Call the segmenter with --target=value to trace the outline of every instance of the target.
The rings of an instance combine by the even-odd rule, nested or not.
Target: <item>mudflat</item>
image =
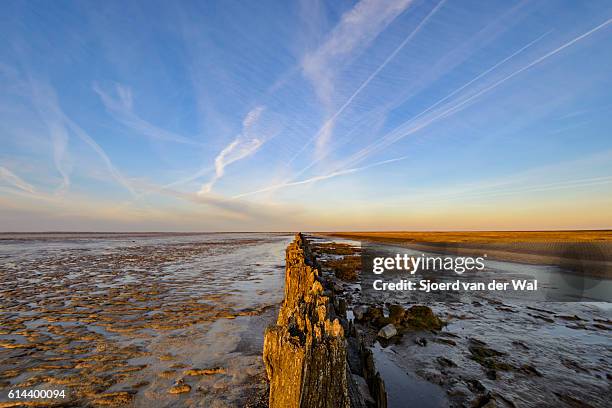
[[[457,296],[442,297],[438,294],[412,291],[373,291],[368,289],[368,271],[354,259],[363,258],[368,249],[366,240],[352,235],[350,240],[310,235],[306,237],[321,267],[321,276],[331,282],[336,303],[346,305],[346,319],[372,352],[375,366],[384,382],[388,408],[415,406],[428,408],[451,407],[607,407],[611,371],[612,311],[608,297],[610,280],[600,279],[596,282],[601,291],[586,291],[582,301],[548,301],[546,296],[533,299],[511,297],[504,291],[469,291]],[[518,277],[537,276],[543,278],[560,268],[550,266],[499,261],[490,263],[485,270],[472,275],[464,274],[461,279],[465,282],[483,280],[505,282]],[[576,277],[559,272],[553,279],[543,279],[543,292],[563,291],[572,284],[581,283],[586,290],[594,280],[563,279]],[[411,248],[392,241],[390,245],[378,241],[376,247],[385,247],[391,253],[419,253]],[[443,273],[419,271],[414,280],[427,279],[440,283],[447,281]],[[448,280],[456,279],[452,271]]]
[[[275,306],[282,298],[283,252],[291,237],[277,234],[31,234],[0,242],[0,390],[0,407],[16,403],[5,399],[9,390],[64,390],[65,398],[24,402],[46,406],[214,406],[247,406],[250,399],[265,395],[267,386],[261,356],[264,328],[274,320]]]

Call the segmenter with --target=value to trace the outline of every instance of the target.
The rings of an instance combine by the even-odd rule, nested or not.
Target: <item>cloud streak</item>
[[[317,150],[320,151],[323,145],[327,144],[331,135],[333,124],[337,117],[342,114],[345,110],[361,92],[395,57],[416,35],[434,14],[442,7],[446,0],[441,0],[404,39],[382,63],[367,77],[339,109],[329,118],[325,122],[315,135],[308,140],[289,161],[286,165],[289,165],[309,146],[316,140]]]
[[[259,120],[261,115],[264,110],[264,106],[258,106],[250,111],[245,117],[243,121],[242,132],[216,156],[214,163],[215,173],[211,179],[205,184],[201,188],[198,194],[202,195],[210,193],[215,183],[223,177],[225,173],[225,168],[229,165],[252,155],[261,147],[265,140],[266,135],[257,135],[254,130],[255,126]]]
[[[29,86],[31,99],[48,131],[52,143],[54,164],[62,180],[56,191],[59,195],[65,192],[69,189],[71,183],[70,178],[71,167],[68,161],[68,146],[69,134],[62,119],[63,115],[59,107],[55,93],[49,85],[30,79]]]
[[[386,160],[361,167],[348,169],[337,171],[322,175],[311,177],[303,180],[286,182],[250,192],[239,194],[233,197],[235,199],[272,191],[289,187],[310,184],[340,176],[351,174],[372,168],[404,160],[410,156],[402,156],[402,157]]]
[[[391,132],[381,138],[378,142],[372,143],[352,157],[348,162],[354,164],[363,160],[374,152],[379,151],[404,138],[421,130],[442,119],[460,111],[467,107],[468,103],[473,101],[527,70],[535,66],[594,33],[604,28],[612,23],[612,19],[610,19],[547,53],[537,58],[528,64],[515,71],[481,90],[441,111],[435,113],[430,117],[420,122],[414,122],[418,119],[425,113],[431,110],[431,106],[422,112],[397,127]],[[435,105],[439,105],[439,101]]]
[[[122,124],[135,132],[151,139],[166,142],[171,142],[196,146],[202,146],[202,144],[189,138],[179,135],[156,126],[138,116],[133,110],[133,99],[131,89],[123,85],[117,84],[115,88],[118,97],[111,96],[110,92],[106,91],[98,84],[94,82],[93,89],[100,98],[105,107],[112,116]]]
[[[5,167],[0,165],[0,179],[17,188],[21,190],[33,194],[37,193],[34,186],[25,181]]]
[[[58,189],[59,194],[67,191],[70,185],[70,180],[67,161],[67,149],[70,136],[70,131],[89,146],[99,157],[103,162],[112,179],[128,190],[132,195],[136,194],[130,183],[113,164],[109,157],[101,147],[79,126],[65,114],[59,105],[56,94],[52,87],[48,84],[31,80],[30,85],[32,100],[43,121],[46,125],[51,137],[53,146],[55,165],[62,177],[62,182]]]
[[[350,11],[346,12],[323,44],[313,52],[305,55],[302,62],[302,70],[305,76],[312,84],[318,97],[327,111],[332,111],[335,89],[334,80],[337,67],[348,60],[355,51],[366,48],[388,25],[412,4],[413,0],[390,1],[386,0],[361,0]],[[292,157],[291,162],[308,146],[316,140],[317,150],[321,151],[327,143],[332,133],[334,121],[361,91],[378,73],[378,72],[366,81],[343,106],[328,118],[315,135]]]

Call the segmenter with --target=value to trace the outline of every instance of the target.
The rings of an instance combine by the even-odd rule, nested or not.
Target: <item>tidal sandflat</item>
[[[284,271],[284,250],[292,236],[282,234],[116,235],[77,234],[65,235],[4,235],[0,243],[0,385],[4,396],[9,389],[63,389],[67,398],[53,403],[100,406],[150,406],[154,401],[156,406],[242,406],[264,394],[266,386],[261,354],[264,328],[274,317],[274,307],[281,300]]]

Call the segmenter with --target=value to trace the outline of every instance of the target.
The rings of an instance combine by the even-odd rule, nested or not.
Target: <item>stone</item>
[[[444,324],[433,312],[429,307],[422,305],[415,305],[406,311],[404,316],[403,323],[408,328],[419,330],[434,330],[438,331],[441,330]]]
[[[389,339],[397,335],[398,334],[397,330],[394,325],[390,323],[380,329],[378,333],[378,337],[381,337],[385,339]]]
[[[357,321],[362,321],[364,318],[368,310],[368,307],[364,305],[360,305],[353,308],[353,312],[354,316]]]
[[[370,306],[367,311],[366,316],[365,314],[365,319],[371,321],[375,323],[376,322],[380,319],[384,318],[383,308],[379,306]]]
[[[400,305],[391,305],[388,307],[389,311],[389,317],[391,321],[395,324],[400,324],[402,321],[404,317],[405,313],[405,309]]]

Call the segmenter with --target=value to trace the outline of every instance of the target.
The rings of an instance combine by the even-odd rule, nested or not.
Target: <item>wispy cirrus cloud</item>
[[[397,158],[381,161],[365,166],[336,171],[321,175],[311,177],[306,179],[295,181],[291,181],[270,186],[257,190],[245,193],[239,194],[233,197],[235,199],[258,194],[277,190],[289,187],[310,184],[340,176],[352,174],[365,170],[384,165],[404,160],[410,156],[403,156]]]
[[[8,184],[21,190],[33,194],[37,193],[34,186],[24,180],[12,172],[4,166],[0,166],[0,179]]]
[[[443,104],[437,109],[432,109],[459,91],[465,89],[467,85],[472,84],[474,80],[454,91],[415,116],[399,125],[375,142],[367,146],[349,158],[345,163],[350,166],[360,162],[375,152],[383,150],[402,139],[423,129],[447,117],[463,110],[476,100],[517,76],[595,33],[605,28],[612,23],[612,19],[608,19],[602,23],[544,54],[510,73],[496,80],[491,84],[474,92],[463,98],[452,99],[447,104]],[[538,41],[544,36],[541,36],[527,46]],[[476,79],[480,78],[484,75],[478,75]],[[525,48],[524,46],[519,52]]]
[[[32,102],[46,127],[52,143],[54,164],[62,179],[61,184],[57,187],[56,192],[60,194],[68,190],[70,186],[71,163],[69,161],[68,148],[69,134],[63,119],[63,113],[59,107],[55,93],[48,84],[30,79],[29,84],[30,95]]]
[[[242,132],[217,155],[214,162],[215,173],[209,181],[201,187],[199,194],[201,195],[210,193],[216,182],[224,176],[226,166],[250,156],[256,152],[270,135],[262,134],[257,134],[254,129],[264,110],[264,106],[258,106],[250,111],[244,118],[242,126]]]
[[[412,4],[413,0],[390,1],[384,0],[362,0],[350,10],[345,13],[322,45],[312,52],[305,55],[302,62],[302,69],[305,76],[312,84],[316,93],[329,116],[314,138],[319,151],[324,148],[331,136],[335,119],[346,107],[345,105],[333,114],[334,103],[336,71],[340,65],[349,60],[354,53],[367,47],[389,24]],[[355,95],[348,99],[350,104]]]
[[[320,99],[325,103],[330,103],[334,88],[333,83],[334,69],[354,52],[366,47],[399,15],[411,4],[414,0],[389,1],[385,0],[362,0],[350,10],[343,15],[341,19],[321,46],[303,58],[302,67],[305,76],[310,79]]]
[[[113,117],[125,126],[136,133],[150,138],[154,140],[192,145],[203,145],[199,142],[156,126],[138,116],[133,109],[133,98],[131,88],[121,84],[116,84],[114,89],[116,96],[112,95],[111,91],[103,89],[98,83],[94,83],[93,90],[100,98],[105,107]]]
[[[418,34],[421,29],[438,10],[442,7],[446,0],[441,0],[404,39],[378,67],[368,76],[346,100],[324,123],[314,135],[298,151],[289,162],[288,165],[296,158],[310,145],[316,141],[318,156],[314,161],[319,161],[325,157],[328,152],[324,151],[325,147],[330,139],[336,118],[342,114],[345,110],[353,101],[388,64],[392,61],[403,48]],[[323,81],[328,81],[330,76],[323,76]]]
[[[491,84],[478,87],[478,83],[490,74],[527,50],[549,35],[551,31],[546,32],[529,42],[483,71],[470,80],[449,93],[406,121],[399,124],[375,141],[342,160],[326,174],[312,177],[305,180],[295,180],[299,176],[322,160],[323,157],[314,160],[292,178],[286,181],[252,192],[244,193],[236,197],[241,197],[268,191],[274,191],[295,185],[308,184],[329,178],[353,173],[357,165],[375,153],[380,152],[402,139],[424,129],[441,120],[461,111],[482,96],[499,87],[504,83],[593,34],[605,28],[612,22],[611,18],[548,52],[547,52],[508,74],[493,80]],[[436,10],[435,8],[421,23],[425,22]],[[442,0],[437,7],[443,4]]]
[[[136,195],[131,184],[114,165],[102,147],[77,124],[65,114],[60,105],[54,90],[48,83],[30,79],[29,84],[32,102],[46,126],[52,141],[55,165],[62,178],[62,182],[56,191],[60,194],[67,191],[70,185],[70,174],[71,164],[68,160],[68,144],[71,133],[92,148],[104,164],[112,179],[124,187],[133,195]]]

